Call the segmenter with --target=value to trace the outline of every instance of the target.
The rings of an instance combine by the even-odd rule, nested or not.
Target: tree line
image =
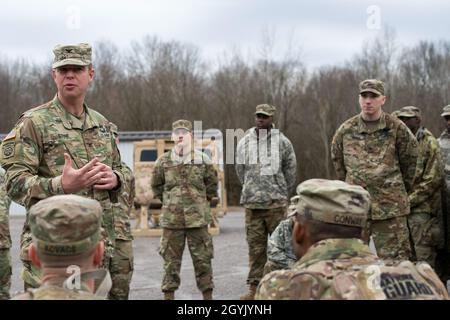
[[[203,120],[203,129],[214,128],[222,130],[238,128],[246,129],[253,126],[255,105],[268,103],[276,106],[278,110],[275,120],[276,126],[292,141],[298,160],[298,182],[311,178],[335,178],[330,158],[330,145],[333,134],[342,122],[359,112],[358,97],[358,84],[362,79],[375,78],[385,81],[388,99],[384,109],[389,112],[407,105],[413,105],[422,109],[425,126],[438,136],[446,126],[440,116],[442,106],[450,104],[450,41],[421,41],[412,46],[404,47],[398,46],[394,30],[387,28],[381,35],[365,43],[358,54],[339,64],[323,66],[308,70],[297,49],[289,47],[281,58],[273,55],[274,41],[263,41],[262,51],[250,58],[235,50],[225,54],[214,63],[206,62],[201,56],[198,47],[177,41],[164,41],[154,36],[148,36],[137,42],[133,42],[127,51],[121,51],[112,43],[106,41],[95,43],[93,47],[96,76],[87,98],[88,104],[118,125],[120,131],[135,131],[170,130],[171,123],[176,119]],[[39,64],[27,62],[22,59],[2,59],[0,63],[0,98],[2,109],[0,120],[0,132],[8,133],[22,112],[49,100],[54,96],[56,89],[50,75],[51,62]],[[228,196],[231,204],[236,204],[239,198],[240,186],[232,165],[226,165],[225,171]]]

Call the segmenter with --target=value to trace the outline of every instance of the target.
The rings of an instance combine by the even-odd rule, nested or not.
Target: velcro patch
[[[15,152],[15,142],[13,141],[4,141],[2,144],[2,154],[3,158],[9,158],[13,156]]]
[[[4,141],[15,138],[16,134],[16,132],[15,128],[13,129],[12,129],[9,133],[4,139]]]

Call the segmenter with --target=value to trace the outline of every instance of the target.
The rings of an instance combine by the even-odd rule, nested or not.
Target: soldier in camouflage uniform
[[[404,122],[415,136],[419,145],[419,155],[416,170],[413,192],[409,194],[410,210],[408,221],[414,252],[413,260],[420,261],[425,261],[434,268],[436,256],[436,247],[440,243],[441,235],[440,225],[438,215],[440,215],[442,178],[441,161],[441,155],[439,145],[436,139],[431,132],[421,125],[421,112],[419,108],[412,106],[407,106],[398,110],[397,117]]]
[[[160,254],[164,261],[164,274],[161,288],[164,293],[164,298],[170,300],[174,299],[174,293],[180,285],[180,272],[184,248],[187,241],[194,267],[197,285],[206,300],[212,299],[213,283],[213,277],[211,261],[213,257],[213,242],[208,230],[208,225],[212,220],[210,209],[210,201],[217,196],[218,182],[217,172],[207,154],[193,148],[192,124],[188,120],[177,120],[172,125],[172,138],[175,144],[173,149],[165,153],[156,161],[151,181],[154,196],[162,201],[162,215],[160,221],[163,231],[160,244]]]
[[[267,249],[267,261],[264,267],[263,276],[273,271],[290,268],[297,260],[292,244],[292,233],[294,222],[293,218],[288,218],[280,222],[269,238]],[[288,211],[291,212],[295,210],[299,196],[293,196]]]
[[[331,155],[338,179],[361,186],[369,192],[372,198],[372,206],[369,229],[379,256],[383,258],[390,258],[409,259],[411,255],[411,250],[407,220],[410,210],[408,196],[412,192],[418,153],[417,141],[407,126],[395,117],[383,111],[382,106],[386,101],[383,82],[373,79],[361,81],[359,88],[360,94],[359,101],[362,112],[343,123],[337,131],[333,139],[331,149]]]
[[[5,185],[5,174],[4,170],[0,166],[0,300],[6,300],[11,298],[9,292],[11,285],[11,276],[12,272],[11,263],[10,250],[11,244],[11,240],[9,228],[9,209],[11,201],[7,195]]]
[[[112,287],[109,294],[108,300],[127,300],[129,296],[130,286],[134,268],[134,259],[132,242],[133,238],[131,231],[130,220],[130,216],[135,194],[134,176],[132,170],[122,161],[122,166],[124,177],[124,184],[118,196],[118,202],[112,204],[113,208],[115,233],[114,254],[111,260],[110,272],[112,280]],[[119,144],[117,125],[112,124],[112,130],[118,146]]]
[[[431,267],[425,262],[414,264],[409,261],[383,261],[371,252],[366,242],[362,240],[363,234],[366,227],[370,205],[370,194],[361,187],[336,180],[311,179],[299,185],[296,192],[301,196],[296,209],[292,215],[296,218],[293,233],[295,254],[301,259],[289,270],[278,270],[267,275],[262,279],[255,299],[265,300],[270,299],[280,300],[339,299],[349,300],[358,299],[391,300],[402,299],[449,299],[446,289]]]
[[[246,237],[249,251],[249,273],[247,279],[249,290],[247,294],[241,296],[241,300],[249,300],[253,299],[258,283],[262,277],[267,258],[267,243],[268,237],[285,217],[290,192],[294,190],[296,179],[296,156],[292,145],[288,138],[273,126],[273,118],[276,111],[276,107],[266,104],[256,106],[255,119],[256,127],[249,129],[243,138],[238,142],[236,163],[235,167],[237,175],[242,185],[242,189],[240,202],[245,208]]]
[[[449,212],[450,208],[450,138],[450,104],[444,107],[441,115],[444,119],[446,123],[446,128],[442,133],[438,139],[439,144],[442,156],[442,165],[444,173],[444,178],[442,192],[442,221],[444,233],[444,247],[438,251],[436,262],[438,271],[444,281],[450,281],[450,216]]]
[[[98,269],[103,258],[104,244],[101,240],[101,232],[102,208],[98,201],[75,195],[57,195],[41,201],[32,207],[29,211],[29,225],[33,237],[33,241],[28,250],[32,263],[40,267],[42,271],[42,285],[35,289],[28,289],[25,293],[13,298],[19,300],[94,300],[105,299],[111,286],[111,281],[108,271],[104,269]],[[94,280],[101,284],[94,288]]]
[[[25,206],[27,211],[40,200],[59,194],[77,194],[98,200],[103,208],[102,222],[107,242],[104,261],[105,267],[109,268],[114,246],[114,221],[112,203],[117,202],[118,195],[122,192],[122,182],[125,181],[119,152],[114,137],[111,123],[103,116],[89,107],[85,102],[86,92],[95,75],[91,60],[91,46],[87,44],[72,45],[56,46],[53,51],[55,56],[52,68],[52,76],[57,87],[57,94],[52,101],[27,111],[22,115],[14,128],[5,138],[2,144],[1,163],[6,172],[6,183],[8,194],[13,200]],[[39,269],[31,265],[28,255],[28,247],[31,242],[27,215],[21,238],[21,257],[24,267],[22,275],[26,287],[38,287],[40,282]]]

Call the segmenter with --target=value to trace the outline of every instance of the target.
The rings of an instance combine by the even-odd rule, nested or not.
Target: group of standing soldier
[[[440,148],[446,161],[450,148],[450,125],[437,142],[430,132],[420,125],[422,117],[419,109],[411,106],[402,108],[395,116],[382,111],[386,99],[384,83],[371,79],[361,82],[359,89],[360,114],[342,124],[334,136],[331,149],[332,159],[339,181],[309,180],[299,185],[292,210],[288,210],[289,196],[295,189],[297,163],[293,145],[274,125],[275,107],[267,104],[257,105],[255,115],[255,126],[247,131],[237,145],[236,172],[242,186],[241,203],[245,208],[245,226],[249,257],[248,292],[240,299],[303,298],[361,297],[352,289],[348,292],[334,291],[334,268],[325,278],[323,266],[327,261],[343,270],[353,268],[341,284],[359,277],[357,273],[369,265],[379,265],[383,259],[396,260],[427,261],[426,265],[390,263],[382,270],[387,278],[382,293],[375,290],[364,298],[448,298],[430,265],[435,266],[436,248],[444,246],[443,231],[447,232],[447,217],[440,208],[443,171],[450,177],[450,161],[443,170]],[[89,44],[55,46],[52,74],[58,92],[52,101],[25,112],[2,143],[1,164],[7,175],[0,174],[0,298],[9,299],[11,269],[9,249],[11,245],[8,224],[9,197],[26,208],[27,213],[21,239],[22,276],[27,292],[21,299],[47,298],[72,299],[104,298],[127,299],[133,270],[133,251],[129,217],[135,191],[133,174],[119,156],[117,127],[85,103],[86,90],[94,77]],[[179,286],[182,257],[186,240],[193,261],[197,286],[205,299],[212,299],[214,286],[211,260],[214,256],[212,239],[207,229],[211,219],[211,206],[217,197],[217,173],[207,155],[193,147],[192,123],[186,119],[172,123],[172,137],[176,146],[157,159],[151,181],[154,196],[162,201],[160,254],[164,261],[164,273],[161,287],[165,299],[173,299]],[[77,261],[81,265],[82,285],[75,294],[62,270]],[[414,289],[407,294],[395,292],[404,283],[394,277],[395,272],[406,275]],[[442,115],[450,123],[450,106],[446,106]],[[375,245],[377,256],[367,246],[370,238]],[[92,285],[95,278],[100,284],[97,288]]]

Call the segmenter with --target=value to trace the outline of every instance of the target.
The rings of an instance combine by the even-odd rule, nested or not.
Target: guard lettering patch
[[[15,151],[15,142],[11,141],[12,142],[3,142],[2,145],[2,154],[3,158],[8,158],[13,156]]]
[[[428,284],[419,282],[410,274],[396,274],[382,273],[380,285],[384,293],[388,299],[410,299],[416,296],[427,295],[432,295],[434,294],[432,290]]]

